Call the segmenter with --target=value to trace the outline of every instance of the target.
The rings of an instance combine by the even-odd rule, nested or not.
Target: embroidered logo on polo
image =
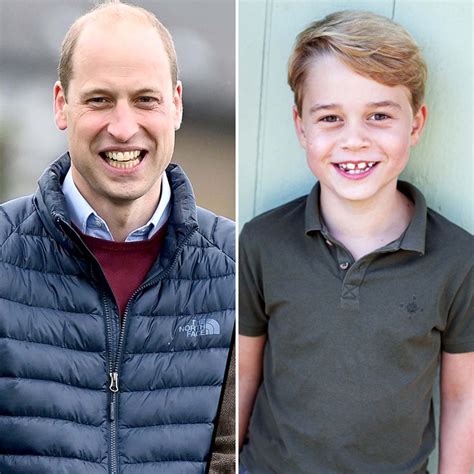
[[[187,337],[193,338],[197,337],[213,335],[220,335],[220,325],[215,319],[207,318],[201,319],[194,319],[189,323],[183,326],[178,326],[178,333],[185,333]]]
[[[413,296],[412,301],[406,304],[401,304],[400,307],[404,309],[410,316],[408,317],[410,317],[419,311],[423,313],[424,309],[419,307],[416,301],[416,296]]]

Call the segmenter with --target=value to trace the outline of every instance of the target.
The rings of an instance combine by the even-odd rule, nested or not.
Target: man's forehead
[[[133,31],[134,35],[145,36],[163,47],[163,42],[157,30],[146,20],[135,17],[114,19],[101,16],[89,20],[84,24],[77,39],[76,48],[80,48],[83,44],[92,43],[98,38],[103,40],[108,37],[119,45],[122,41],[121,33]],[[143,46],[150,46],[148,44]]]
[[[95,60],[97,67],[104,66],[110,66],[120,63],[122,59],[126,62],[121,66],[125,69],[134,65],[159,62],[168,64],[169,60],[162,40],[156,29],[149,24],[143,24],[131,19],[123,19],[117,22],[112,22],[108,19],[100,19],[100,21],[88,22],[81,32],[78,38],[72,60],[74,69]]]

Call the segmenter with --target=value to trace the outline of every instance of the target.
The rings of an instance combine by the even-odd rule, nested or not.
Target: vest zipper
[[[143,290],[152,286],[169,274],[174,267],[182,250],[194,233],[196,229],[192,229],[185,237],[176,251],[173,260],[169,266],[153,279],[137,288],[128,301],[124,312],[120,329],[115,361],[110,361],[109,370],[110,383],[109,388],[111,393],[110,404],[111,434],[111,455],[110,460],[111,474],[118,474],[117,434],[118,430],[117,404],[119,392],[119,370],[121,363],[123,348],[123,344],[125,339],[127,326],[128,314],[130,306],[135,297]],[[108,311],[108,306],[104,297],[107,320],[111,320]],[[112,339],[111,326],[110,327],[110,340]]]
[[[114,362],[112,357],[113,349],[113,324],[112,317],[110,313],[108,301],[104,293],[102,295],[106,315],[107,337],[109,349],[108,353],[109,373],[110,381],[109,385],[110,397],[109,407],[110,431],[110,456],[109,460],[110,464],[110,470],[111,474],[117,474],[118,472],[117,437],[118,426],[117,411],[117,400],[119,387],[118,382],[118,374],[114,369]]]

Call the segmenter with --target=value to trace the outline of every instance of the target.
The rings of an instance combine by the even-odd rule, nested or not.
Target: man
[[[234,244],[232,223],[196,206],[189,181],[178,166],[170,164],[174,148],[175,130],[180,127],[182,114],[182,84],[178,81],[176,56],[170,34],[153,15],[143,9],[115,2],[101,5],[72,24],[62,46],[58,81],[53,89],[56,126],[67,131],[69,150],[43,173],[36,194],[0,206],[0,456],[0,473],[75,473],[195,473],[206,471],[234,322]]]

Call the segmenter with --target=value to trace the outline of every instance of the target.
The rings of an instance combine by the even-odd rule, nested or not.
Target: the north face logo
[[[212,335],[220,335],[220,328],[219,324],[216,320],[208,318],[198,320],[194,318],[191,323],[178,327],[178,332],[185,332],[187,337],[194,337]]]

